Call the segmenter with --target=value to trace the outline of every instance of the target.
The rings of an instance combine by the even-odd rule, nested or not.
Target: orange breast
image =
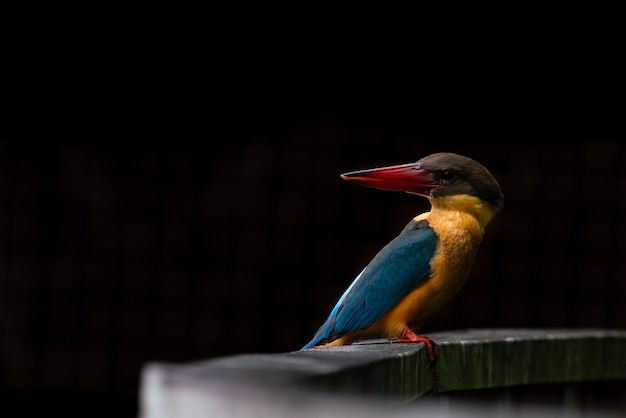
[[[414,290],[403,298],[374,324],[371,328],[381,334],[396,339],[402,332],[405,326],[417,332],[427,319],[447,302],[456,295],[465,282],[470,273],[474,258],[483,234],[481,227],[474,217],[466,213],[453,210],[440,210],[426,214],[420,215],[419,219],[426,215],[429,223],[439,237],[439,244],[438,249],[431,261],[432,275]]]

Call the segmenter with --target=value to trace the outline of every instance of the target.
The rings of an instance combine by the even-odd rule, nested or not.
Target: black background
[[[485,165],[499,181],[505,194],[505,209],[489,226],[469,281],[456,298],[425,325],[424,332],[471,327],[626,327],[626,311],[620,302],[626,295],[626,192],[623,79],[610,25],[593,35],[577,25],[529,39],[536,32],[520,24],[515,29],[475,30],[440,40],[442,32],[402,29],[385,36],[375,28],[358,28],[339,36],[313,24],[294,35],[295,26],[273,31],[261,24],[245,30],[151,29],[118,38],[114,27],[82,37],[86,29],[38,36],[14,47],[3,84],[2,133],[0,137],[0,382],[3,401],[64,405],[71,400],[77,410],[86,405],[107,404],[110,412],[134,414],[141,367],[151,361],[186,362],[245,352],[281,352],[299,349],[317,330],[341,293],[372,256],[416,214],[428,208],[426,200],[406,194],[377,191],[348,184],[338,177],[342,172],[416,160],[433,152],[446,151],[468,155]]]

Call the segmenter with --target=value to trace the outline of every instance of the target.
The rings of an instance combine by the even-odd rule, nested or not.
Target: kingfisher
[[[443,152],[429,155],[416,162],[349,172],[340,175],[344,180],[381,190],[400,191],[424,197],[430,202],[430,210],[413,217],[397,237],[379,251],[342,294],[326,320],[313,337],[301,350],[320,345],[324,347],[347,345],[359,340],[374,338],[386,338],[400,342],[425,343],[428,359],[431,364],[436,360],[436,346],[430,338],[418,334],[425,321],[456,295],[468,278],[486,226],[503,207],[504,196],[497,181],[485,167],[471,158],[453,153]]]

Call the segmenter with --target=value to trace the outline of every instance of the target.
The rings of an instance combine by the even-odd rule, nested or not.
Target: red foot
[[[431,366],[436,359],[437,353],[436,346],[434,342],[430,338],[423,336],[418,335],[409,329],[405,328],[402,333],[405,338],[401,338],[397,339],[397,342],[404,343],[424,343],[427,351],[427,357]]]

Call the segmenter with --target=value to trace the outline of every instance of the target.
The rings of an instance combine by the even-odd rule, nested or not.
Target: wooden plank
[[[593,381],[626,380],[626,332],[615,330],[535,330],[499,329],[497,330],[471,330],[463,332],[441,333],[435,336],[439,350],[438,379],[437,392],[533,384]]]
[[[565,383],[591,381],[626,381],[626,331],[590,329],[563,330],[495,329],[491,330],[470,330],[436,333],[428,335],[437,343],[439,354],[436,368],[429,368],[423,344],[402,344],[376,340],[340,347],[318,348],[287,353],[238,355],[184,365],[157,363],[147,364],[142,373],[141,396],[142,416],[148,418],[177,416],[193,407],[200,411],[229,411],[235,415],[236,410],[262,411],[289,411],[293,414],[297,405],[300,416],[306,416],[300,406],[309,405],[313,416],[323,410],[328,413],[354,407],[368,417],[372,411],[382,412],[388,408],[380,403],[405,403],[428,392],[440,393],[452,391],[547,383]]]

